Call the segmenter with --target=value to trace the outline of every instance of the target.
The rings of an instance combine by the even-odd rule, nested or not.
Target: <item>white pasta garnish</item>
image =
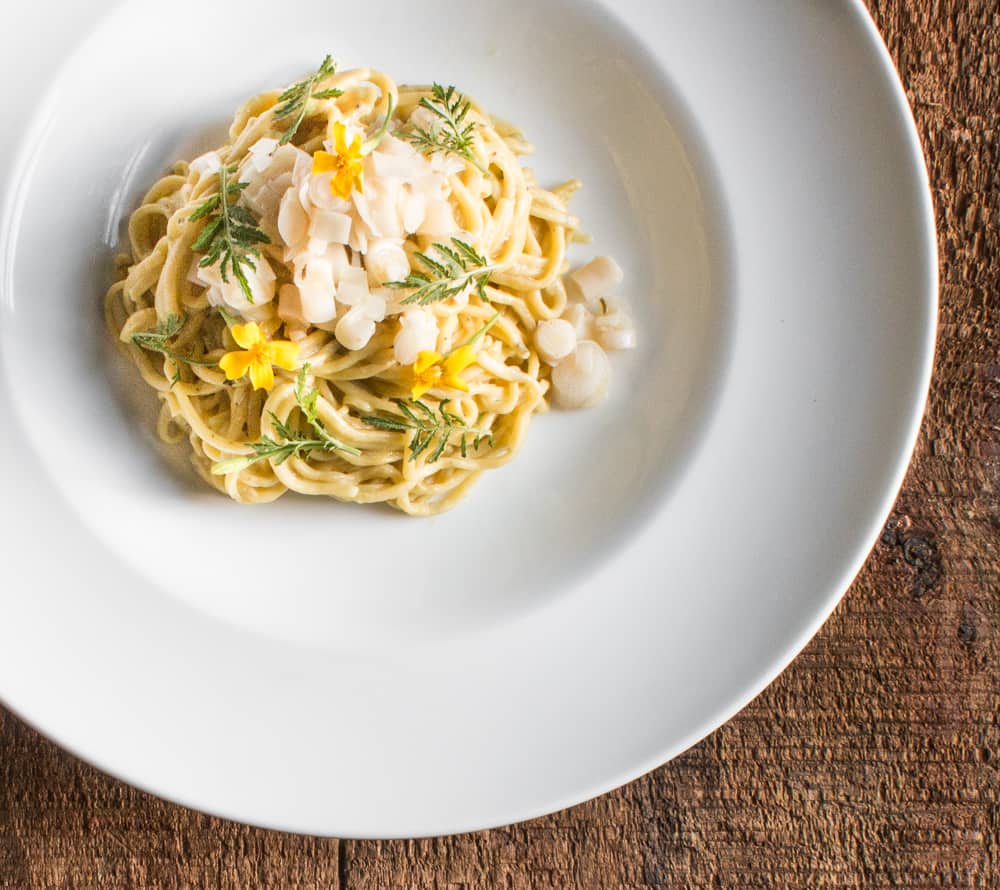
[[[346,245],[350,238],[352,220],[350,216],[335,210],[326,210],[316,208],[310,216],[308,232],[310,237],[326,243],[334,243]]]
[[[346,313],[336,326],[335,331],[336,338],[345,348],[356,351],[364,348],[369,342],[375,331],[375,322],[359,307],[354,307]]]
[[[282,197],[278,213],[277,224],[278,231],[285,244],[292,248],[302,243],[308,235],[310,222],[308,214],[301,204],[297,190],[293,188],[289,188]]]
[[[409,274],[410,268],[409,260],[401,243],[387,239],[380,239],[369,244],[365,259],[365,263],[369,284],[373,287],[380,287],[386,283],[404,279]]]
[[[574,351],[577,345],[577,336],[576,331],[571,323],[562,319],[554,319],[540,322],[536,329],[535,336],[535,342],[540,356],[548,363],[554,365]]]
[[[576,350],[556,366],[552,373],[553,386],[558,404],[562,407],[573,409],[593,407],[603,401],[607,393],[610,380],[610,363],[604,350],[594,341],[582,341],[577,346]]]
[[[421,351],[433,351],[436,347],[438,336],[438,322],[433,312],[427,309],[413,308],[405,311],[400,318],[400,328],[394,340],[394,353],[397,362],[402,365],[413,365]]]
[[[602,298],[599,302],[601,314],[597,316],[594,322],[594,328],[596,332],[596,339],[606,350],[625,350],[635,348],[637,339],[633,322],[630,314],[623,301],[615,298]]]
[[[302,316],[305,321],[312,324],[322,324],[330,321],[336,317],[336,288],[334,282],[334,267],[329,258],[321,256],[310,256],[303,268],[301,274],[296,276],[296,282],[298,286]]]
[[[599,256],[580,268],[571,273],[571,278],[579,288],[584,299],[589,302],[606,296],[621,284],[624,278],[624,273],[615,261],[611,257]]]

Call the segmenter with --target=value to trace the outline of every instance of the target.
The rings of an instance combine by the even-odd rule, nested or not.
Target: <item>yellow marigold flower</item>
[[[274,374],[272,364],[291,372],[297,369],[298,344],[288,341],[268,341],[257,324],[252,322],[244,325],[233,325],[231,331],[233,338],[244,351],[236,351],[225,354],[218,364],[229,380],[238,380],[248,373],[254,389],[270,390],[274,383]]]
[[[349,146],[346,140],[346,129],[342,121],[336,121],[331,127],[335,150],[334,155],[321,149],[313,155],[312,174],[332,172],[331,191],[337,197],[345,200],[349,199],[354,189],[363,193],[364,189],[363,178],[363,145],[361,135],[357,133]]]
[[[468,386],[458,375],[476,361],[476,351],[473,345],[465,345],[455,350],[446,357],[434,351],[421,351],[411,369],[413,374],[412,398],[417,399],[433,388],[440,385],[468,393]]]

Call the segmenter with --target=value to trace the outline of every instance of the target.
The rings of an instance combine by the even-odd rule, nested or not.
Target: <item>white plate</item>
[[[15,711],[82,757],[137,785],[203,810],[286,830],[357,836],[429,835],[492,826],[542,814],[611,789],[674,756],[736,712],[782,669],[818,628],[861,565],[899,486],[917,432],[931,366],[936,309],[936,255],[929,193],[917,136],[891,62],[860,2],[630,2],[461,3],[456,0],[331,2],[243,0],[110,4],[89,0],[54,16],[41,7],[0,37],[6,83],[52,83],[9,97],[3,172],[10,177],[3,214],[0,295],[4,581],[0,599],[0,696]],[[500,115],[520,122],[538,145],[537,171],[547,182],[579,174],[587,185],[576,206],[599,249],[619,257],[640,325],[641,350],[616,363],[613,399],[599,411],[538,417],[520,458],[483,480],[463,506],[433,521],[295,497],[254,509],[237,506],[197,484],[152,442],[146,398],[101,331],[100,302],[121,217],[168,161],[204,142],[242,97],[314,65],[328,49],[346,66],[372,65],[405,82],[454,81]]]

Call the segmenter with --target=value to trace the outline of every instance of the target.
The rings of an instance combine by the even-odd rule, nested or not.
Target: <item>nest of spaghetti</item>
[[[567,204],[580,182],[543,189],[520,160],[532,150],[518,129],[493,117],[453,87],[399,87],[382,72],[360,69],[338,72],[328,56],[314,72],[285,89],[258,94],[237,110],[225,145],[175,167],[152,186],[128,222],[128,252],[120,256],[106,303],[108,325],[161,403],[158,432],[166,442],[189,441],[194,467],[206,481],[240,503],[270,502],[289,490],[359,503],[383,502],[412,515],[434,515],[456,504],[482,472],[510,462],[525,438],[531,417],[555,403],[568,409],[597,405],[607,393],[610,370],[607,351],[633,347],[635,338],[628,310],[611,295],[623,273],[609,257],[599,257],[571,274],[566,247],[582,237]]]

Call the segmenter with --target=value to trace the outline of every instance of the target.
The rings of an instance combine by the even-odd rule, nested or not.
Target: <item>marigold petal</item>
[[[411,397],[415,400],[420,398],[432,388],[432,386],[421,382],[416,382],[411,391]]]
[[[418,352],[417,360],[412,367],[414,374],[419,375],[425,373],[428,369],[442,361],[442,355],[435,351],[425,351]]]
[[[337,155],[343,155],[347,153],[346,134],[346,128],[342,121],[336,121],[332,127],[333,139]]]
[[[446,374],[443,380],[445,386],[450,388],[464,392],[469,392],[469,387],[463,380],[456,375],[452,374]]]
[[[268,345],[268,349],[267,356],[270,362],[287,371],[293,371],[297,369],[298,365],[298,360],[299,344],[289,341],[271,341]]]
[[[354,178],[348,169],[341,167],[331,179],[330,185],[333,195],[343,200],[348,200],[354,189]]]
[[[231,329],[232,336],[238,345],[244,349],[250,349],[265,339],[259,326],[254,322],[249,323],[233,325]]]
[[[476,351],[474,347],[470,345],[466,345],[461,347],[450,354],[444,361],[444,369],[447,376],[453,377],[465,369],[476,362]]]
[[[241,351],[226,353],[219,361],[219,366],[225,374],[227,379],[232,380],[237,380],[243,377],[247,372],[253,359],[249,352]]]
[[[257,360],[250,362],[249,371],[249,376],[255,390],[258,389],[270,390],[274,384],[274,374],[270,363]]]
[[[313,160],[311,172],[314,174],[324,173],[336,170],[339,166],[337,157],[323,150],[318,150],[313,156]]]

